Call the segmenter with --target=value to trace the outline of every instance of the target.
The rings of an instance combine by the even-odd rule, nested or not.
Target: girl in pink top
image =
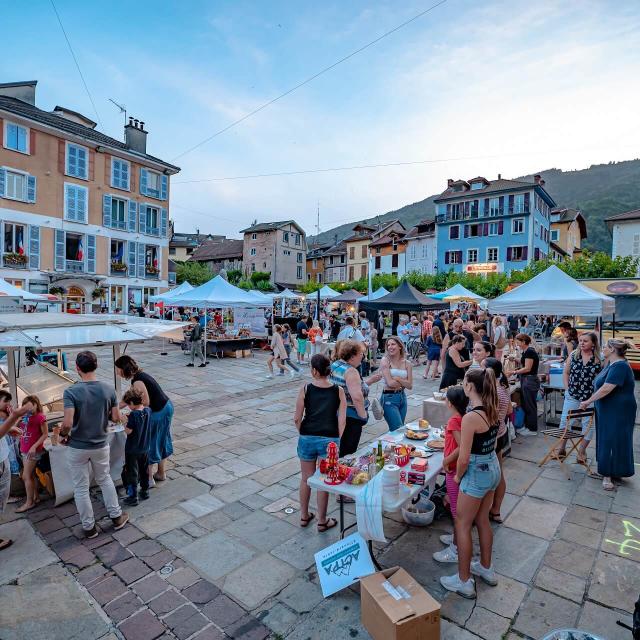
[[[21,423],[22,433],[20,440],[20,451],[22,455],[23,465],[22,478],[24,482],[26,493],[26,502],[15,511],[19,513],[32,509],[39,502],[38,487],[35,475],[36,464],[43,454],[45,441],[48,436],[48,430],[46,418],[39,398],[33,394],[24,398],[21,408],[15,412],[24,416]]]

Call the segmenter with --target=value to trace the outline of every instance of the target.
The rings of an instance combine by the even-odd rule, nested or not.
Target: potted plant
[[[4,260],[5,264],[19,265],[23,265],[27,264],[28,258],[27,256],[19,253],[12,252],[4,255]]]
[[[102,299],[106,296],[106,292],[105,288],[101,287],[96,287],[92,292],[92,299],[94,300],[98,299]]]
[[[60,296],[62,296],[65,292],[65,291],[64,287],[58,286],[51,286],[49,289],[49,293],[53,295]]]
[[[146,273],[149,274],[154,275],[159,274],[160,270],[156,267],[151,265],[147,265],[146,268]]]
[[[125,263],[118,261],[112,261],[111,264],[111,270],[117,272],[126,272],[127,270],[127,266]]]

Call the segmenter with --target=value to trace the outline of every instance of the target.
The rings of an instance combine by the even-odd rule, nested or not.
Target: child
[[[439,327],[433,324],[432,329],[432,333],[426,338],[427,356],[427,366],[423,376],[427,380],[431,366],[435,362],[435,366],[431,377],[435,380],[438,376],[438,370],[441,356],[442,336]]]
[[[323,332],[321,328],[318,320],[314,320],[312,327],[308,332],[308,338],[311,343],[311,357],[317,353],[321,353],[321,347],[323,336]]]
[[[16,513],[25,512],[35,507],[39,501],[38,482],[35,475],[36,464],[44,454],[44,442],[48,436],[48,426],[39,398],[34,395],[28,395],[23,400],[20,415],[24,416],[22,420],[22,433],[20,441],[20,450],[23,462],[23,472],[22,476],[26,493],[26,500],[24,504],[16,509]]]
[[[446,426],[443,468],[446,474],[446,489],[452,516],[455,522],[457,501],[459,486],[454,480],[461,436],[462,418],[466,412],[469,400],[465,394],[462,387],[450,387],[446,393],[447,406],[452,414]],[[458,563],[458,557],[455,533],[439,537],[442,543],[449,545],[446,549],[434,553],[433,557],[437,562],[446,563]]]
[[[123,502],[130,506],[138,506],[138,482],[141,490],[139,496],[142,501],[148,499],[149,479],[148,464],[149,436],[149,425],[151,410],[143,405],[142,394],[136,389],[132,387],[123,395],[123,402],[127,404],[131,410],[125,428],[127,436],[125,447],[125,464],[122,474],[123,485],[127,488],[128,496]]]

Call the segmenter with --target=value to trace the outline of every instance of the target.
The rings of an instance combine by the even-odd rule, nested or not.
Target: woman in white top
[[[504,348],[507,343],[507,331],[501,316],[495,316],[492,321],[493,329],[492,336],[492,341],[495,348],[495,358],[501,362],[502,362],[503,352]]]
[[[412,389],[413,382],[412,375],[412,366],[405,356],[405,346],[401,339],[396,336],[391,336],[387,339],[385,355],[381,360],[380,371],[383,377],[384,385],[381,400],[385,419],[391,432],[404,425],[407,412],[407,401],[405,389]]]

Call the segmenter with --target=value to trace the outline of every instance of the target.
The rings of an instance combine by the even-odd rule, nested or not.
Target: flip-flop
[[[489,517],[490,521],[495,522],[499,524],[501,524],[504,522],[500,515],[500,513],[495,513],[489,512]]]
[[[300,525],[302,528],[306,528],[311,522],[315,517],[315,513],[310,513],[308,518],[300,518]]]
[[[334,518],[328,518],[325,523],[318,523],[317,528],[319,532],[325,532],[330,529],[334,528],[338,523],[336,519]]]
[[[15,513],[24,513],[31,510],[36,508],[38,505],[36,504],[34,504],[26,508],[22,508],[25,506],[20,507],[15,510]]]
[[[10,539],[0,539],[0,550],[6,549],[6,548],[10,547],[13,543],[14,542]]]

